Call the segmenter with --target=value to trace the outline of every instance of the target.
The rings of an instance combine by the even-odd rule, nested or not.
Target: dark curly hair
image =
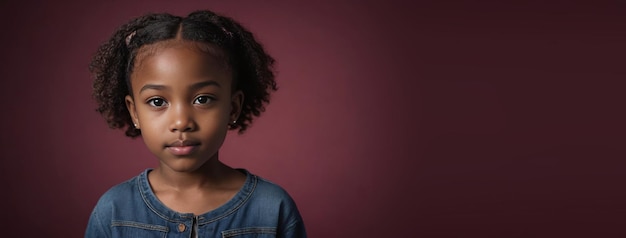
[[[95,79],[93,83],[93,96],[98,106],[96,110],[104,117],[111,128],[118,129],[126,128],[126,135],[133,138],[141,135],[140,130],[134,128],[130,115],[125,103],[125,96],[131,94],[130,85],[130,77],[136,56],[142,47],[152,44],[181,37],[183,39],[207,44],[212,46],[216,46],[224,51],[226,60],[233,74],[233,91],[242,90],[244,97],[241,114],[235,124],[231,124],[230,130],[238,129],[240,134],[244,132],[251,123],[254,117],[258,117],[264,110],[270,99],[270,92],[277,90],[273,67],[275,60],[267,54],[260,43],[256,41],[252,33],[247,30],[231,18],[218,15],[210,11],[205,10],[192,12],[186,17],[175,16],[167,13],[149,14],[134,19],[117,29],[109,41],[100,46],[91,63],[89,68]]]

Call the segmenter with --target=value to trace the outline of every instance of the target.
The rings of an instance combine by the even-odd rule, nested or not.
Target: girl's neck
[[[165,165],[161,164],[150,173],[148,174],[148,178],[154,190],[159,190],[182,191],[200,189],[222,189],[224,186],[229,187],[229,181],[239,172],[219,161],[216,155],[195,171],[189,172],[181,172],[175,171]]]
[[[246,175],[221,163],[216,157],[209,160],[200,168],[194,171],[188,172],[175,171],[166,165],[162,164],[148,174],[148,179],[155,195],[163,204],[172,210],[182,213],[192,213],[196,215],[203,214],[213,210],[225,204],[234,197],[245,183],[246,179]]]

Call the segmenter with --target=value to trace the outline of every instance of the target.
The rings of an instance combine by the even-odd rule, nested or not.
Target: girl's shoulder
[[[139,185],[140,178],[146,174],[146,170],[140,174],[114,186],[109,189],[102,195],[98,201],[96,206],[100,208],[108,207],[113,206],[117,206],[121,203],[127,203],[131,201],[141,197]]]
[[[306,234],[302,218],[295,202],[286,190],[277,184],[269,180],[255,175],[249,174],[255,186],[254,191],[246,207],[255,211],[263,210],[265,217],[280,217],[282,230],[278,233],[288,237],[306,237]]]
[[[254,195],[261,196],[266,198],[282,200],[285,199],[291,200],[291,198],[287,191],[282,187],[274,182],[257,175],[247,172],[253,179],[254,187]]]
[[[289,219],[299,220],[300,215],[294,200],[284,188],[277,184],[269,180],[259,176],[251,174],[249,174],[250,179],[254,187],[250,195],[247,205],[253,207],[260,204],[265,208],[269,210],[268,213],[275,212],[283,213],[279,216]],[[245,185],[242,191],[246,190]]]

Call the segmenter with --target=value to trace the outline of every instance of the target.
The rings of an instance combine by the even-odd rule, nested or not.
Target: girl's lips
[[[197,142],[199,141],[191,140],[176,140],[166,145],[166,147],[180,147],[191,146],[195,146],[201,143]]]
[[[166,147],[166,151],[167,150],[174,155],[179,156],[189,155],[190,154],[194,152],[198,146],[196,145],[192,146],[172,146]]]

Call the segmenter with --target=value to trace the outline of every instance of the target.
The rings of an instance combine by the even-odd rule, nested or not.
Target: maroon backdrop
[[[140,140],[126,139],[121,131],[109,130],[90,97],[91,79],[86,66],[98,46],[121,24],[143,13],[167,11],[181,15],[203,7],[234,17],[254,32],[278,61],[279,89],[265,113],[245,135],[230,134],[221,152],[223,161],[236,167],[244,167],[285,187],[298,203],[311,237],[626,237],[626,173],[624,94],[626,25],[625,3],[590,1],[593,5],[563,1],[521,1],[517,4],[506,1],[425,1],[410,4],[392,0],[367,3],[360,1],[168,1],[87,1],[38,3],[30,1],[4,1],[0,3],[2,106],[1,201],[2,236],[20,234],[31,237],[82,237],[90,212],[99,196],[109,188],[157,164]]]

